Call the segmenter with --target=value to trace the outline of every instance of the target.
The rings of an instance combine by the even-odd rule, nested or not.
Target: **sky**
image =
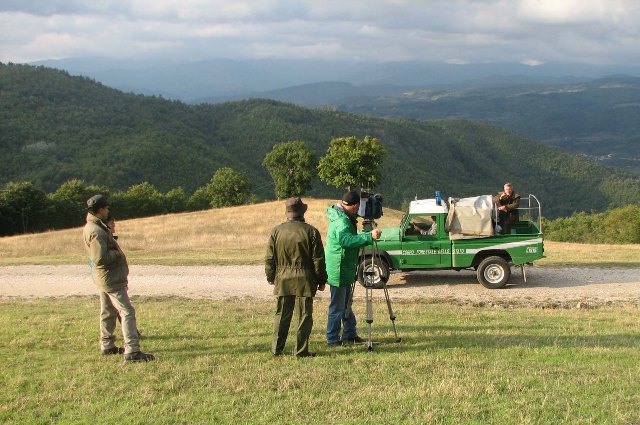
[[[217,58],[252,59],[260,58],[319,59],[346,61],[411,61],[445,63],[482,63],[511,62],[532,65],[562,62],[602,65],[640,65],[640,0],[304,0],[300,1],[254,0],[0,0],[0,61],[18,63],[77,57],[102,57],[116,59],[162,59],[178,61],[197,61]]]

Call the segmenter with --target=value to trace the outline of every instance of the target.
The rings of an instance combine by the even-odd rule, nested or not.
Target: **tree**
[[[73,179],[65,182],[55,192],[48,195],[47,196],[53,207],[53,211],[50,222],[53,227],[58,229],[79,226],[84,224],[86,213],[86,200],[92,196],[97,194],[101,194],[109,197],[109,191],[105,188],[92,185],[87,186],[83,180]]]
[[[143,217],[157,215],[166,212],[164,206],[164,197],[151,183],[144,182],[139,184],[131,186],[127,191],[115,194],[111,200],[111,210],[117,218],[122,218]]]
[[[235,206],[243,204],[250,194],[251,186],[249,178],[243,173],[238,172],[228,167],[223,167],[215,172],[208,186],[211,201],[211,206],[215,208],[231,206]]]
[[[11,182],[6,184],[3,190],[0,190],[0,202],[3,221],[1,231],[3,235],[10,235],[14,234],[41,231],[50,227],[47,220],[51,205],[48,201],[45,193],[37,188],[30,182]]]
[[[336,187],[345,187],[350,191],[354,185],[370,188],[374,187],[380,180],[380,166],[386,155],[386,150],[378,139],[365,136],[364,140],[359,140],[354,136],[342,138],[336,138],[331,141],[326,155],[320,159],[318,167],[318,175],[321,180]]]
[[[187,202],[187,209],[190,211],[198,211],[205,210],[211,207],[211,196],[209,188],[209,185],[206,185],[197,189],[189,198]]]
[[[274,145],[273,149],[266,155],[263,164],[267,169],[273,178],[275,185],[275,194],[277,198],[287,198],[293,196],[302,196],[307,190],[311,189],[311,181],[316,173],[316,160],[313,153],[304,141],[292,141]]]
[[[187,198],[184,190],[182,187],[178,187],[171,190],[165,194],[165,206],[168,212],[173,213],[177,213],[182,212],[186,210]]]

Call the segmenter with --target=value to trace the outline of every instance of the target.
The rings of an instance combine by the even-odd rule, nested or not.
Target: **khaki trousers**
[[[277,300],[277,306],[274,321],[271,352],[277,355],[282,354],[284,349],[294,311],[296,312],[297,325],[295,355],[306,355],[309,351],[309,338],[313,324],[313,297],[297,297],[293,295],[291,296],[279,296]]]
[[[140,352],[139,338],[138,334],[134,307],[132,305],[126,288],[120,290],[112,292],[100,292],[100,326],[101,348],[103,350],[115,347],[115,337],[114,333],[116,326],[118,314],[120,314],[125,353]]]

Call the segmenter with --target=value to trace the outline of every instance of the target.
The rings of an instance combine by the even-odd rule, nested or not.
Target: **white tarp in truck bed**
[[[494,231],[492,222],[493,208],[492,195],[483,195],[481,196],[457,199],[449,198],[449,211],[446,223],[446,228],[452,240],[459,239],[468,239],[494,236]]]

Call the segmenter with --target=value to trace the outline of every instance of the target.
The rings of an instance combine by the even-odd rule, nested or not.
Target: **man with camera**
[[[328,314],[327,331],[327,342],[329,346],[337,346],[350,343],[365,343],[364,339],[357,335],[355,316],[348,304],[351,296],[351,285],[356,280],[358,253],[360,248],[368,245],[372,245],[374,240],[380,239],[381,230],[376,228],[369,232],[357,234],[357,215],[360,205],[360,195],[354,191],[345,193],[340,203],[328,207],[326,212],[329,223],[325,252],[327,271],[327,282],[330,286],[331,298]],[[340,333],[342,327],[342,339]]]
[[[315,353],[309,351],[309,338],[313,324],[313,298],[318,290],[323,291],[327,280],[324,251],[319,230],[305,222],[304,217],[307,207],[299,197],[291,197],[285,202],[287,221],[275,227],[271,232],[265,256],[265,271],[268,282],[274,286],[274,295],[278,296],[274,321],[271,351],[274,356],[282,356],[294,310],[298,318],[295,352],[296,357],[315,357]]]
[[[99,290],[101,307],[100,318],[101,353],[105,355],[124,354],[124,361],[150,361],[155,359],[154,355],[141,352],[139,342],[135,312],[128,295],[128,275],[129,269],[125,255],[114,238],[106,223],[109,215],[109,205],[106,198],[101,195],[96,195],[87,200],[87,211],[86,224],[83,231],[83,239],[92,267],[92,274],[93,280]],[[116,347],[114,333],[118,316],[121,320],[124,348]]]

